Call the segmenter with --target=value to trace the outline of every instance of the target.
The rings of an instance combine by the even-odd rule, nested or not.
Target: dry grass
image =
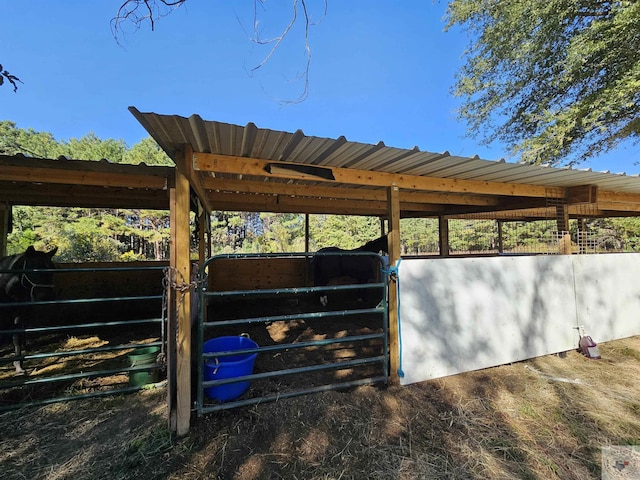
[[[640,336],[599,345],[603,360],[590,360],[573,351],[564,358],[550,356],[405,387],[362,387],[349,392],[330,392],[214,414],[192,420],[192,430],[186,437],[177,439],[167,433],[163,390],[153,390],[123,397],[56,405],[0,415],[0,459],[2,479],[94,479],[98,478],[201,479],[403,479],[597,479],[601,477],[601,447],[640,444]]]

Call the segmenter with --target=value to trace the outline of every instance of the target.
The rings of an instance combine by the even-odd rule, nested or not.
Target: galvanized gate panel
[[[100,297],[77,294],[87,287],[81,282],[74,288],[65,287],[65,298],[48,301],[13,303],[0,303],[0,313],[14,308],[29,309],[36,314],[27,319],[24,331],[28,344],[20,358],[14,355],[10,337],[21,330],[13,328],[0,330],[0,336],[8,337],[9,345],[0,345],[0,411],[80,399],[133,392],[144,388],[142,375],[149,372],[149,378],[154,378],[153,372],[164,369],[163,356],[165,344],[162,285],[164,266],[137,267],[65,268],[51,270],[54,274],[54,283],[74,286],[74,282],[69,279],[59,281],[62,276],[75,276],[79,278],[107,278],[112,273],[157,272],[159,294],[131,295],[105,295]],[[133,365],[129,356],[140,348],[157,347],[160,361],[146,362],[142,365]],[[125,305],[131,319],[108,317],[109,306]],[[23,360],[29,375],[15,376],[12,365],[15,360]],[[138,313],[149,310],[149,304],[153,310],[157,304],[157,316],[149,319]]]
[[[350,388],[366,384],[388,382],[388,353],[387,278],[382,257],[369,253],[357,254],[373,258],[380,267],[378,278],[371,283],[313,286],[309,266],[313,255],[337,255],[336,253],[318,254],[239,254],[214,256],[207,260],[200,270],[197,364],[198,374],[196,408],[199,415],[211,412],[329,390]],[[204,344],[215,338],[220,350],[205,353]],[[261,278],[232,278],[243,273],[258,272]],[[240,340],[243,336],[252,339],[256,345]],[[297,265],[296,270],[286,266],[287,260]],[[329,301],[324,305],[319,298],[327,295]],[[243,385],[248,385],[248,390],[242,393]],[[256,354],[255,364],[249,360]]]

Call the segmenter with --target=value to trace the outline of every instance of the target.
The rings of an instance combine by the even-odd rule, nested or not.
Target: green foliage
[[[160,147],[151,137],[146,137],[129,149],[124,152],[122,163],[133,164],[145,163],[147,165],[174,166],[173,162]]]
[[[480,137],[487,143],[497,140],[507,143],[522,160],[531,163],[576,163],[609,150],[626,138],[636,142],[640,134],[640,16],[640,2],[630,1],[569,0],[488,2],[481,0],[453,0],[448,7],[448,29],[458,24],[469,33],[473,40],[466,54],[466,63],[459,72],[454,93],[465,100],[459,116],[467,122],[470,135]]]
[[[379,219],[374,217],[369,217],[342,215],[314,215],[310,217],[310,250],[314,251],[321,248],[329,246],[335,246],[346,249],[356,248],[371,240],[380,236],[381,229]]]
[[[400,234],[403,250],[406,254],[433,254],[439,252],[439,236],[438,223],[437,219],[433,219],[412,218],[406,219],[400,221]]]
[[[32,129],[18,129],[15,123],[10,121],[0,121],[0,154],[7,155],[14,155],[20,153],[33,157],[46,158],[56,158],[63,153],[63,148],[54,138],[50,133],[42,132],[36,132]]]
[[[90,133],[78,139],[73,138],[64,144],[64,155],[69,158],[75,159],[92,160],[106,159],[114,163],[122,163],[126,148],[126,143],[122,140],[100,140],[94,133]]]

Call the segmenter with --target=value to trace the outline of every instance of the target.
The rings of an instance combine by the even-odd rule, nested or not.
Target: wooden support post
[[[7,240],[10,229],[12,208],[9,203],[0,203],[0,257],[3,257],[7,255]]]
[[[310,221],[309,214],[305,214],[305,252],[309,252],[310,244],[309,240],[310,241],[309,237],[310,233]]]
[[[172,287],[172,283],[174,279],[173,269],[176,264],[176,252],[175,243],[177,223],[176,216],[176,191],[174,186],[169,191],[170,215],[170,266],[166,281],[167,312],[166,329],[166,339],[167,347],[166,352],[167,360],[167,390],[168,418],[170,431],[177,431],[177,420],[176,401],[177,397],[176,372],[176,343],[177,337],[176,296],[176,292]]]
[[[180,168],[176,168],[175,175],[175,199],[171,205],[172,213],[171,217],[172,223],[171,286],[174,296],[174,300],[170,314],[175,316],[177,330],[175,366],[176,370],[176,431],[179,436],[187,433],[189,429],[191,406],[191,351],[190,278],[190,246],[189,213],[190,188],[189,181]]]
[[[392,281],[389,285],[389,337],[390,379],[391,383],[398,383],[399,379],[398,375],[400,354],[399,347],[398,314],[398,303],[399,299],[395,281]],[[394,266],[401,256],[400,237],[400,211],[399,188],[395,186],[387,188],[388,219],[389,266]]]
[[[207,250],[207,232],[206,226],[208,219],[208,213],[204,209],[200,215],[198,221],[199,228],[198,231],[198,252],[199,266],[202,266],[207,257],[208,259]]]
[[[586,223],[586,219],[582,217],[578,219],[578,234],[579,254],[587,254],[587,242]]]
[[[568,205],[564,204],[556,206],[556,216],[557,228],[558,232],[569,232],[569,209]]]
[[[556,206],[556,216],[557,228],[559,236],[558,253],[561,254],[571,254],[572,252],[571,238],[569,232],[569,209],[568,205],[565,204]]]
[[[503,224],[504,222],[500,220],[497,221],[498,233],[498,251],[500,254],[504,253],[503,232]]]
[[[450,252],[449,249],[449,236],[448,219],[444,216],[438,216],[439,224],[439,255],[443,257],[448,257]]]

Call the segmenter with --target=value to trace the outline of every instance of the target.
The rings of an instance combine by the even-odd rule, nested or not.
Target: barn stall
[[[594,286],[594,272],[602,283],[610,273],[612,282],[619,282],[619,264],[608,265],[608,256],[581,255],[587,269],[563,256],[508,257],[499,248],[492,258],[464,258],[451,254],[448,223],[459,218],[484,218],[499,223],[545,218],[555,222],[558,240],[553,254],[584,253],[582,248],[561,248],[571,222],[577,222],[580,232],[581,219],[637,215],[640,204],[640,182],[633,176],[512,164],[384,146],[307,136],[302,132],[289,133],[203,120],[198,116],[185,117],[140,112],[133,107],[129,109],[176,164],[174,182],[167,187],[171,211],[173,235],[169,297],[170,330],[169,363],[169,403],[173,428],[182,434],[189,429],[192,396],[192,350],[200,349],[203,337],[192,343],[191,318],[191,271],[189,248],[188,214],[196,196],[201,215],[214,210],[368,215],[380,217],[389,238],[390,286],[388,296],[388,354],[390,380],[406,383],[573,348],[578,340],[573,329],[581,320],[595,338],[605,340],[617,335],[635,335],[639,330],[637,322],[624,320],[624,328],[614,328],[615,322],[609,322],[610,330],[598,338],[593,329],[610,304],[558,305],[558,290],[578,298]],[[439,251],[430,258],[401,257],[400,218],[432,218],[438,221]],[[199,325],[207,324],[216,292],[205,277],[215,271],[239,272],[237,265],[203,271],[195,283],[200,298]],[[243,286],[230,286],[228,273],[222,301],[230,302],[235,295],[245,295]],[[200,265],[207,261],[206,235],[200,241]],[[242,316],[263,321],[265,325],[284,321],[253,314]],[[252,270],[257,279],[260,271],[270,272],[269,259],[264,257],[265,266]],[[269,287],[252,287],[249,294],[261,296]],[[510,356],[502,356],[505,337],[510,341]],[[205,388],[201,372],[195,380],[199,391]],[[290,287],[278,287],[269,292],[276,295]],[[296,284],[293,289],[316,287]],[[601,261],[603,270],[591,266]],[[578,315],[587,307],[588,317]]]
[[[164,297],[163,286],[168,262],[149,262],[117,263],[56,263],[52,275],[55,294],[52,300],[23,303],[15,308],[9,303],[0,303],[0,316],[15,309],[26,317],[25,332],[26,348],[20,357],[29,375],[15,376],[12,366],[14,357],[10,331],[0,332],[9,342],[3,342],[0,363],[0,410],[133,392],[159,380],[164,366],[162,359],[165,349],[163,310]],[[4,253],[13,205],[101,208],[132,208],[169,209],[167,187],[172,181],[172,168],[112,164],[105,161],[95,162],[60,159],[34,159],[18,155],[13,157],[0,156],[2,182],[0,189],[1,249]],[[144,351],[154,358],[142,363],[138,354]]]

